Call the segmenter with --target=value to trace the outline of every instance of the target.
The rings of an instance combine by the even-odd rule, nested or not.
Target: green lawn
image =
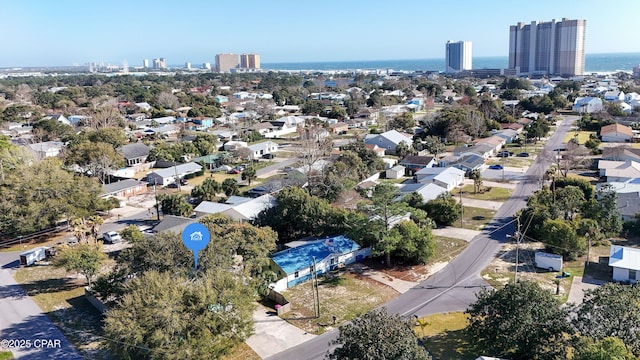
[[[493,201],[505,201],[509,199],[513,191],[514,190],[498,187],[491,187],[483,185],[481,190],[477,193],[474,193],[474,186],[470,184],[465,186],[461,189],[457,188],[452,191],[452,195],[457,196],[461,191],[463,197],[480,200]]]
[[[571,139],[575,138],[577,133],[577,137],[579,144],[583,144],[589,139],[592,134],[595,134],[595,132],[585,131],[569,131],[565,136],[563,140],[564,143],[568,143]]]
[[[487,209],[472,207],[463,206],[463,213],[462,228],[474,230],[482,230],[486,224],[490,222],[497,211]],[[460,226],[458,221],[452,225],[456,226]]]
[[[452,313],[437,314],[421,318],[416,324],[422,323],[427,325],[423,327],[419,325],[414,327],[414,331],[422,340],[426,348],[435,359],[444,360],[473,359],[477,358],[477,354],[474,354],[471,346],[469,337],[465,334],[464,329],[466,328],[468,316],[462,312],[454,312]]]

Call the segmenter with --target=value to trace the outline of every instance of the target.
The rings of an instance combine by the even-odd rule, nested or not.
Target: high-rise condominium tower
[[[250,54],[241,54],[240,57],[240,68],[257,69],[261,68],[260,67],[260,55],[252,53]]]
[[[445,73],[455,73],[472,69],[472,43],[468,41],[461,41],[453,43],[449,41],[446,43],[445,64]]]
[[[534,21],[527,25],[521,22],[516,25],[510,26],[509,47],[509,69],[515,69],[517,74],[531,74],[576,75],[583,75],[585,62],[585,42],[586,20],[569,20],[563,17],[562,21],[540,22]]]
[[[239,59],[237,54],[216,54],[216,72],[228,72],[232,69],[238,68],[239,64]]]

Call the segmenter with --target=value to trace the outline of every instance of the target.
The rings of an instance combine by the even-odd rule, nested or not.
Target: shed
[[[405,167],[401,165],[397,165],[389,169],[387,169],[385,175],[387,179],[399,179],[403,177],[405,173]]]
[[[157,170],[148,174],[147,177],[149,184],[153,184],[157,185],[166,186],[173,183],[178,179],[184,178],[187,175],[194,174],[202,170],[202,166],[192,162],[187,163],[174,166],[164,169]]]

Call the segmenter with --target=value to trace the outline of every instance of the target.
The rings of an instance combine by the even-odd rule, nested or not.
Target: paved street
[[[465,310],[469,304],[475,301],[475,292],[489,285],[479,277],[480,272],[489,265],[507,239],[506,235],[515,232],[513,215],[526,205],[526,200],[534,191],[539,189],[544,171],[549,168],[553,160],[553,149],[559,145],[577,116],[567,116],[546,144],[545,149],[537,158],[534,164],[527,171],[524,178],[516,187],[510,199],[501,206],[493,220],[480,235],[476,236],[465,250],[438,273],[385,305],[389,312],[409,316],[413,315],[422,316],[438,313]],[[337,330],[319,336],[309,341],[266,359],[323,359],[329,348],[328,343],[338,336]]]
[[[84,359],[59,330],[15,281],[12,276],[13,269],[19,265],[19,252],[0,253],[0,310],[0,339],[15,340],[23,339],[31,341],[31,348],[17,349],[0,349],[1,350],[11,350],[15,359]],[[36,340],[53,340],[48,345],[52,347],[45,347],[35,348]]]

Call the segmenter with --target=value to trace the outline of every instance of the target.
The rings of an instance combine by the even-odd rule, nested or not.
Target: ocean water
[[[399,71],[444,71],[444,67],[445,59],[435,59],[395,60],[363,61],[319,62],[275,63],[263,63],[262,68],[266,70],[314,70],[319,71],[342,70],[362,70],[391,69]],[[585,59],[585,73],[592,73],[596,72],[600,73],[622,71],[631,72],[634,66],[640,65],[640,53],[617,53],[615,54],[586,54]],[[472,64],[473,69],[494,68],[506,68],[508,63],[508,57],[504,56],[500,57],[475,57]]]

